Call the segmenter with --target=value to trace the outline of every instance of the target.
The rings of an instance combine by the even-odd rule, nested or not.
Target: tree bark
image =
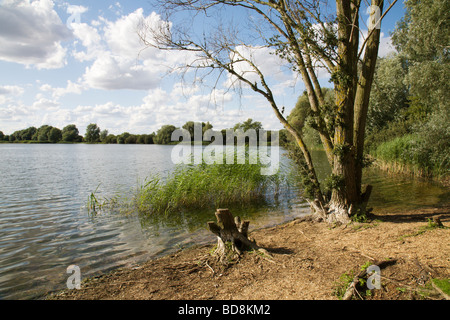
[[[356,165],[355,169],[356,177],[356,187],[361,189],[364,148],[365,130],[371,89],[374,76],[379,47],[380,29],[376,29],[372,31],[368,39],[362,64],[357,87],[354,106],[355,111],[354,118],[354,128],[353,141],[356,151]],[[382,10],[383,6],[383,0],[372,0],[372,5],[377,6]]]

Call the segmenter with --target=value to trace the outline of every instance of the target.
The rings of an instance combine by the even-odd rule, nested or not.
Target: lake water
[[[196,213],[149,219],[133,214],[125,215],[114,212],[104,212],[96,215],[90,214],[86,208],[88,196],[96,189],[98,197],[110,197],[116,194],[132,196],[133,190],[147,177],[156,173],[167,174],[173,167],[170,156],[173,146],[154,145],[18,144],[0,144],[0,299],[35,299],[43,297],[48,292],[65,288],[68,276],[66,270],[69,265],[79,265],[83,279],[121,266],[131,266],[193,244],[213,241],[214,237],[206,228],[206,221],[215,220],[214,213]],[[436,204],[448,195],[448,191],[436,185],[408,178],[390,177],[375,170],[366,171],[366,182],[374,184],[371,205],[381,208],[395,210]],[[268,206],[247,208],[233,212],[251,220],[250,230],[284,222],[308,213],[308,207],[295,190],[290,189],[278,201]],[[314,156],[319,163],[323,154],[316,152]],[[283,158],[282,163],[288,168],[288,160]]]

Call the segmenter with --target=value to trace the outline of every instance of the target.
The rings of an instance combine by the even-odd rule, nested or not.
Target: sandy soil
[[[390,259],[392,263],[381,270],[381,289],[374,289],[370,292],[360,288],[354,295],[354,299],[444,299],[432,289],[429,278],[450,278],[450,228],[439,228],[426,229],[427,219],[439,214],[445,227],[450,227],[450,205],[438,208],[429,208],[394,214],[376,213],[370,223],[357,223],[333,228],[326,224],[295,220],[286,224],[270,228],[252,231],[250,226],[250,237],[255,239],[258,245],[267,249],[273,257],[269,258],[255,252],[245,252],[238,261],[230,262],[226,267],[210,254],[215,244],[189,248],[130,269],[120,269],[101,276],[85,280],[80,290],[66,290],[49,295],[48,299],[186,299],[244,299],[272,300],[339,299],[334,293],[339,286],[343,274],[357,274],[363,265]]]

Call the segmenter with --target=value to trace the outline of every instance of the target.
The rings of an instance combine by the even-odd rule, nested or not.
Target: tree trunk
[[[354,107],[355,111],[354,116],[354,128],[353,141],[356,151],[356,187],[360,189],[362,181],[362,173],[364,153],[364,145],[366,124],[370,95],[378,54],[380,33],[382,32],[376,27],[375,30],[371,30],[372,34],[368,40],[365,50],[364,59],[361,65],[361,69],[355,96],[355,100]],[[379,0],[372,0],[372,5],[378,7],[381,11],[383,7],[383,1]]]
[[[258,246],[255,241],[250,241],[248,238],[248,233],[249,221],[247,220],[242,221],[239,217],[234,218],[228,209],[218,209],[215,213],[218,224],[212,221],[207,223],[209,230],[217,236],[218,242],[215,252],[221,262],[227,262],[228,259],[234,259],[241,255],[242,251],[251,249],[259,251],[269,256],[266,250]]]

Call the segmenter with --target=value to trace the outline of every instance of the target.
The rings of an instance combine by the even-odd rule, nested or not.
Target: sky
[[[137,29],[140,22],[144,21],[150,25],[161,23],[162,19],[152,1],[124,0],[120,1],[98,0],[0,0],[0,130],[6,135],[31,126],[39,127],[45,124],[61,128],[74,123],[83,135],[88,124],[93,123],[113,134],[127,133],[140,134],[156,132],[162,125],[171,124],[179,127],[188,121],[208,121],[217,129],[229,128],[249,118],[261,122],[266,130],[281,130],[281,125],[263,97],[244,88],[240,94],[229,89],[230,78],[216,82],[193,83],[188,80],[194,78],[193,72],[182,74],[172,70],[190,58],[186,53],[162,51],[154,48],[146,48],[139,39]],[[248,53],[269,77],[279,105],[286,108],[285,116],[293,108],[298,97],[304,90],[303,84],[297,75],[288,69],[279,58],[267,49]],[[390,42],[390,33],[404,14],[403,3],[399,0],[380,25],[382,33],[379,54],[381,58],[394,50]],[[329,74],[319,74],[321,83],[327,86]]]

